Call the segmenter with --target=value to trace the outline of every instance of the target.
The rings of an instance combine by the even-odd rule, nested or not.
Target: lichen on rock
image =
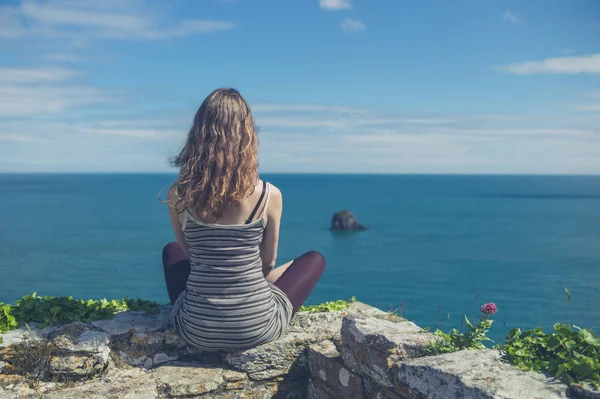
[[[436,337],[423,331],[415,324],[357,301],[344,310],[326,313],[298,312],[284,337],[272,343],[245,350],[211,353],[204,353],[188,346],[167,323],[170,306],[162,306],[158,313],[126,312],[107,320],[94,321],[90,324],[73,323],[43,331],[33,328],[29,337],[24,331],[14,334],[0,350],[0,399],[68,399],[97,398],[151,399],[176,398],[234,398],[343,399],[374,398],[384,399],[513,398],[596,398],[593,388],[582,386],[567,387],[540,374],[523,372],[503,362],[495,351],[463,351],[440,356],[425,357],[423,348]],[[44,366],[37,371],[37,380],[33,381],[36,368],[29,374],[16,370],[24,365],[15,360],[15,351]]]

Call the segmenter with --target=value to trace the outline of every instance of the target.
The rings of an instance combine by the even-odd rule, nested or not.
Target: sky
[[[200,102],[216,87],[236,87],[250,104],[259,129],[261,172],[298,173],[600,174],[600,1],[517,0],[405,0],[155,0],[0,0],[0,172],[174,172],[167,160],[180,149]]]

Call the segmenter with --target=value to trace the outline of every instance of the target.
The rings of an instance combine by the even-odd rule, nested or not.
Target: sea
[[[313,249],[322,253],[327,261],[326,272],[307,302],[311,304],[351,298],[400,314],[423,327],[447,329],[460,328],[463,315],[477,321],[481,304],[494,301],[499,310],[489,336],[500,341],[512,327],[529,328],[541,326],[548,330],[558,321],[598,330],[600,326],[600,176],[335,175],[301,175],[275,174],[262,177],[282,189],[284,204],[278,260],[283,263]],[[103,298],[139,297],[167,303],[160,253],[165,244],[174,240],[166,205],[158,200],[176,176],[169,174],[0,174],[0,302],[11,303],[27,294]],[[354,233],[333,233],[328,230],[333,212],[349,209],[368,230]],[[573,295],[569,302],[565,288]]]

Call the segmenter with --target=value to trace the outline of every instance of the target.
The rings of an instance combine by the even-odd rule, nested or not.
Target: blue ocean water
[[[326,273],[308,302],[314,303],[357,295],[359,300],[387,309],[397,309],[421,326],[459,327],[463,313],[477,319],[480,304],[492,301],[500,307],[491,336],[499,339],[512,327],[552,326],[553,322],[570,320],[579,326],[600,328],[600,177],[475,176],[272,175],[263,177],[281,188],[285,200],[279,257],[282,263],[312,249],[322,252],[328,261]],[[165,205],[156,200],[159,192],[173,181],[175,175],[47,175],[0,175],[0,301],[11,302],[34,291],[44,295],[72,295],[85,298],[139,297],[167,302],[161,263],[161,247],[173,237]],[[348,208],[371,230],[349,234],[334,234],[327,230],[333,212]],[[573,295],[570,312],[564,287],[568,287]]]

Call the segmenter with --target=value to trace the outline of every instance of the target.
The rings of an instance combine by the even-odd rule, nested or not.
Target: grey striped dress
[[[171,320],[177,332],[190,344],[202,350],[211,351],[253,347],[272,341],[280,337],[286,331],[292,316],[292,306],[286,295],[277,287],[266,281],[263,274],[259,246],[262,240],[265,224],[265,214],[270,194],[270,188],[267,184],[267,194],[263,214],[259,219],[251,223],[242,225],[220,225],[203,223],[195,219],[186,211],[182,228],[190,253],[191,272],[188,278],[186,288],[175,302],[171,315]]]

